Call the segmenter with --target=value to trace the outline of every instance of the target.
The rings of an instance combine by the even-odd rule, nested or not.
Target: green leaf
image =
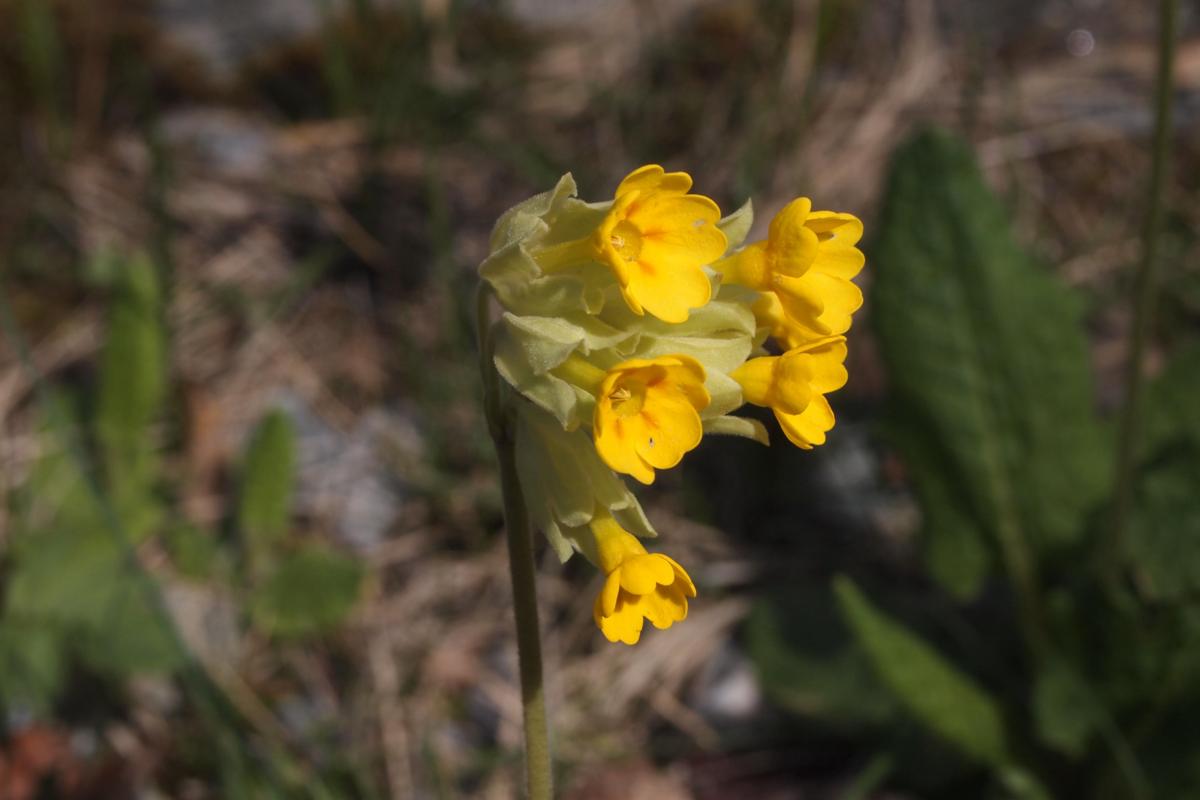
[[[1161,375],[1148,386],[1143,411],[1145,433],[1142,439],[1142,468],[1136,479],[1129,535],[1125,544],[1143,593],[1159,600],[1180,600],[1200,592],[1200,508],[1196,488],[1200,483],[1200,359],[1200,345],[1176,354]]]
[[[81,455],[65,445],[74,435],[67,406],[56,398],[48,407],[49,434],[44,455],[32,470],[26,493],[30,496],[14,530],[3,603],[6,619],[18,619],[58,637],[65,652],[94,668],[122,674],[169,670],[179,665],[181,655],[159,609],[147,607],[145,587],[139,582],[149,579],[136,562],[129,532],[112,526],[123,523],[106,512],[80,461]]]
[[[1049,792],[1038,780],[1038,779],[1027,771],[1017,766],[1010,765],[1001,769],[998,776],[1000,783],[1014,800],[1053,800],[1053,796]]]
[[[902,453],[909,460],[924,512],[935,575],[961,596],[976,593],[987,573],[984,549],[999,548],[1011,570],[1029,570],[1035,554],[1060,551],[1079,540],[1085,517],[1107,490],[1110,459],[1103,430],[1095,416],[1079,302],[1052,274],[1015,244],[1004,208],[985,184],[968,147],[945,134],[924,133],[900,149],[893,164],[877,238],[869,259],[874,271],[873,312],[897,413],[890,423]],[[956,546],[946,540],[959,537],[974,541]]]
[[[795,713],[819,719],[839,729],[852,729],[879,725],[894,717],[897,707],[891,695],[875,680],[870,662],[856,645],[850,632],[841,618],[827,585],[816,589],[795,587],[786,594],[758,601],[750,614],[746,630],[749,653],[766,692],[778,705]]]
[[[50,627],[7,615],[0,623],[0,704],[10,709],[22,705],[30,706],[37,713],[47,713],[61,685],[65,670],[65,659],[58,632]]]
[[[222,559],[223,553],[218,539],[215,533],[186,523],[182,523],[166,531],[165,543],[171,555],[174,566],[183,576],[203,580],[213,577],[218,570],[225,565]]]
[[[99,526],[91,529],[54,529],[24,537],[11,574],[6,599],[9,613],[66,634],[70,648],[80,653],[89,666],[119,674],[168,671],[181,665],[183,656],[160,609],[147,604],[148,593],[141,581],[152,580],[130,561],[108,531]]]
[[[266,416],[254,432],[244,460],[241,491],[238,512],[238,524],[251,565],[254,570],[262,570],[272,559],[274,550],[281,541],[288,527],[295,468],[295,439],[292,423],[282,412],[274,411]]]
[[[889,431],[891,440],[904,454],[907,466],[918,479],[917,489],[924,514],[923,536],[925,561],[930,573],[938,583],[955,597],[965,601],[978,595],[993,567],[994,557],[988,541],[961,498],[964,491],[959,485],[960,478],[950,466],[952,459],[937,447],[939,442],[922,434],[920,430],[897,425]]]
[[[303,637],[327,632],[337,627],[351,611],[357,599],[363,575],[362,566],[354,559],[319,545],[308,545],[281,561],[276,569],[254,594],[252,602],[252,615],[256,624],[267,633],[282,637]]]
[[[1093,692],[1076,672],[1067,664],[1057,660],[1045,666],[1037,675],[1033,695],[1033,711],[1038,735],[1047,745],[1069,757],[1080,757],[1085,753],[1089,740],[1101,721],[1103,712]]]
[[[843,616],[872,663],[877,675],[907,710],[932,731],[976,761],[993,766],[1007,765],[1009,759],[1003,720],[998,706],[984,690],[945,659],[931,646],[872,605],[852,581],[840,576],[835,582],[835,591]]]
[[[1142,472],[1135,488],[1134,505],[1126,548],[1133,561],[1141,590],[1149,596],[1161,600],[1181,600],[1194,596],[1200,589],[1200,497],[1197,492],[1200,482],[1200,447],[1184,443],[1171,449]]]
[[[1183,351],[1173,357],[1162,374],[1148,386],[1145,409],[1146,427],[1144,452],[1145,456],[1152,456],[1167,447],[1185,440],[1200,448],[1200,402],[1196,402],[1200,394],[1200,344]]]
[[[144,574],[127,572],[112,591],[112,598],[100,623],[84,630],[75,644],[90,667],[120,676],[147,673],[166,673],[181,667],[187,662],[187,655],[175,634],[164,609],[150,602],[151,595],[142,582],[154,579]]]
[[[148,427],[159,414],[166,390],[165,373],[165,339],[157,277],[153,265],[142,256],[127,262],[118,281],[110,312],[108,337],[101,358],[101,376],[97,406],[97,423],[102,436],[123,455],[141,443]]]
[[[109,319],[108,337],[102,353],[96,416],[96,429],[103,453],[105,476],[116,511],[132,537],[140,538],[151,530],[161,517],[161,511],[150,492],[158,474],[158,460],[148,430],[160,414],[166,391],[166,339],[157,276],[153,264],[144,257],[136,257],[123,264],[117,278]]]

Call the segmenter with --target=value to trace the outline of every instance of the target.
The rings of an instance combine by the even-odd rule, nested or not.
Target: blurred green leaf
[[[252,615],[256,624],[266,632],[283,637],[300,637],[324,633],[337,627],[351,611],[357,599],[363,575],[362,567],[355,559],[320,545],[307,545],[281,561],[266,581],[255,591],[252,601]]]
[[[252,569],[260,573],[273,560],[273,552],[287,531],[295,467],[295,444],[292,423],[282,412],[274,411],[266,416],[253,434],[244,462],[238,514],[238,522]]]
[[[101,359],[101,381],[99,389],[97,420],[100,435],[122,455],[140,444],[145,437],[147,427],[158,416],[165,394],[165,342],[157,276],[153,264],[142,255],[128,260],[118,279],[110,313],[108,338]]]
[[[877,675],[907,710],[932,731],[976,761],[995,766],[1006,765],[1009,759],[1003,720],[998,706],[989,695],[970,678],[961,672],[924,641],[872,605],[852,581],[843,576],[835,580],[835,592],[844,618],[873,665]]]
[[[150,603],[151,594],[145,589],[144,582],[153,579],[143,573],[127,571],[122,575],[113,591],[101,622],[84,630],[76,644],[82,656],[92,668],[116,675],[131,675],[143,673],[166,673],[184,666],[189,656],[176,636],[164,609]]]
[[[1090,738],[1100,723],[1103,712],[1093,692],[1071,666],[1059,660],[1054,660],[1045,665],[1037,674],[1033,689],[1033,715],[1039,739],[1064,755],[1077,758],[1085,753]]]
[[[158,472],[158,461],[149,428],[160,414],[166,392],[166,341],[157,276],[153,264],[142,255],[126,261],[120,268],[110,311],[108,337],[102,354],[96,418],[97,436],[103,450],[105,475],[115,508],[129,534],[136,540],[152,530],[162,513],[151,492]]]
[[[91,667],[119,673],[153,672],[170,670],[182,664],[180,651],[160,610],[147,604],[148,594],[140,583],[148,578],[130,561],[103,525],[82,529],[50,529],[25,536],[11,573],[6,598],[6,615],[32,620],[49,629],[58,629]]]
[[[1151,456],[1165,448],[1186,442],[1200,447],[1200,385],[1200,346],[1194,346],[1174,356],[1161,375],[1148,386],[1145,410],[1146,427],[1143,455]]]
[[[834,599],[826,586],[816,589],[797,589],[785,595],[761,600],[754,607],[748,620],[746,632],[749,651],[765,690],[781,706],[795,713],[817,718],[835,727],[850,728],[881,724],[895,715],[896,702],[874,677],[871,666],[839,615]]]
[[[0,703],[10,709],[17,705],[26,705],[39,714],[47,711],[61,685],[65,669],[64,656],[58,632],[48,626],[7,615],[0,623]]]
[[[1019,767],[1010,765],[1000,769],[999,776],[1000,782],[1010,797],[1016,800],[1052,800],[1052,796],[1040,782],[1029,772]]]
[[[140,582],[148,579],[134,560],[127,531],[112,528],[121,521],[107,513],[80,459],[84,456],[69,446],[76,434],[67,404],[55,396],[47,406],[44,455],[33,467],[25,493],[29,495],[14,531],[4,598],[4,625],[14,618],[60,639],[65,649],[94,668],[119,673],[168,670],[178,665],[181,655],[158,609],[146,606],[147,594]]]
[[[214,533],[190,524],[181,524],[170,529],[166,535],[166,544],[172,557],[172,562],[182,575],[201,580],[213,577],[214,573],[222,566],[222,551],[219,540]]]
[[[1083,532],[1083,516],[1100,500],[1108,484],[1110,460],[1103,430],[1094,413],[1079,301],[1014,242],[1004,208],[985,184],[968,147],[947,135],[931,132],[920,135],[897,152],[891,173],[878,234],[872,253],[874,318],[890,379],[896,413],[888,425],[910,465],[925,515],[934,575],[959,596],[974,595],[985,576],[989,560],[980,556],[985,547],[1000,547],[1010,560],[1031,558],[1030,550],[1055,550],[1075,542]],[[961,537],[975,539],[970,545],[946,540]]]
[[[992,545],[962,499],[961,477],[950,466],[954,459],[939,447],[938,441],[926,435],[922,429],[897,424],[890,426],[889,437],[904,455],[907,466],[916,478],[924,516],[923,538],[925,562],[932,576],[952,595],[961,599],[976,597],[993,567]]]
[[[1182,600],[1196,595],[1200,586],[1200,446],[1185,444],[1174,448],[1144,469],[1137,481],[1130,530],[1126,546],[1143,593],[1160,600]]]

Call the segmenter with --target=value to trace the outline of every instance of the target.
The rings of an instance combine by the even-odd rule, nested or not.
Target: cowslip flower
[[[845,385],[846,332],[862,295],[850,279],[862,268],[861,223],[851,215],[814,211],[803,197],[788,204],[773,220],[766,240],[742,247],[754,217],[749,203],[723,220],[711,199],[691,194],[692,178],[651,165],[633,171],[618,187],[611,202],[589,204],[577,198],[574,180],[565,175],[554,189],[517,205],[498,220],[481,274],[504,312],[488,329],[489,349],[514,423],[516,464],[529,515],[564,561],[579,551],[607,576],[594,605],[595,622],[609,641],[637,642],[645,620],[662,629],[684,618],[697,589],[685,571],[667,556],[647,552],[639,540],[657,535],[622,475],[650,485],[659,471],[675,467],[710,434],[738,435],[769,444],[768,430],[756,419],[735,415],[745,403],[771,408],[788,441],[805,450],[823,443],[835,420],[825,395]],[[785,350],[774,356],[763,345],[769,335]]]
[[[739,284],[764,292],[754,309],[760,321],[785,346],[794,347],[807,340],[845,333],[851,325],[851,315],[863,304],[862,292],[852,281],[866,261],[857,246],[863,231],[861,221],[849,214],[812,210],[811,200],[802,197],[792,201],[772,219],[767,240],[754,243],[714,265],[725,283]]]
[[[578,357],[570,358],[556,370],[556,374],[574,380],[594,391],[593,437],[596,450],[604,462],[615,471],[630,475],[645,484],[653,483],[656,469],[669,469],[677,465],[686,453],[700,443],[703,432],[700,413],[711,404],[711,396],[705,388],[705,370],[699,361],[687,355],[674,354],[651,359],[632,359],[619,363],[605,372]]]
[[[693,179],[685,172],[666,173],[660,165],[648,165],[631,172],[617,188],[610,208],[591,235],[551,246],[535,254],[538,265],[549,274],[575,265],[597,262],[609,267],[629,308],[639,315],[647,312],[669,323],[687,320],[690,310],[705,305],[711,298],[711,283],[703,267],[720,257],[728,247],[725,235],[716,225],[721,215],[717,204],[706,196],[689,194]]]
[[[638,642],[646,619],[658,629],[665,629],[687,617],[688,599],[696,597],[696,588],[688,574],[676,561],[661,553],[648,553],[637,538],[621,527],[611,516],[596,515],[589,528],[590,538],[585,540],[584,553],[607,577],[593,604],[593,619],[607,640],[632,645]]]
[[[844,336],[837,336],[815,341],[781,355],[754,358],[735,371],[732,376],[742,387],[746,403],[772,408],[781,428],[792,443],[805,450],[825,442],[827,432],[834,426],[835,418],[825,394],[844,387],[848,376],[844,366],[847,350]]]

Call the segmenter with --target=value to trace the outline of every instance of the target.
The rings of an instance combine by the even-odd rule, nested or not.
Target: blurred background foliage
[[[851,334],[851,383],[833,398],[840,421],[827,446],[811,453],[714,439],[644,495],[665,543],[701,588],[688,621],[629,649],[604,643],[589,618],[597,576],[545,553],[540,588],[559,781],[564,798],[1176,798],[1200,796],[1200,271],[1200,6],[1183,2],[1159,306],[1126,535],[1110,536],[1115,434],[1147,177],[1155,21],[1142,0],[975,2],[820,0],[619,1],[317,0],[0,0],[0,798],[504,798],[518,796],[520,710],[498,494],[474,370],[468,300],[494,218],[570,169],[588,197],[604,197],[629,168],[648,161],[686,170],[727,210],[753,195],[760,228],[793,195],[865,218],[868,303]]]

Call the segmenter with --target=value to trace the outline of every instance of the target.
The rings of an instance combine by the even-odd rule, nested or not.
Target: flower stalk
[[[529,800],[549,800],[552,796],[552,778],[536,590],[536,574],[531,527],[517,467],[514,426],[510,415],[506,414],[500,395],[498,377],[492,363],[489,312],[491,294],[482,283],[477,294],[477,335],[487,421],[499,462],[516,626],[523,715],[527,793]]]

